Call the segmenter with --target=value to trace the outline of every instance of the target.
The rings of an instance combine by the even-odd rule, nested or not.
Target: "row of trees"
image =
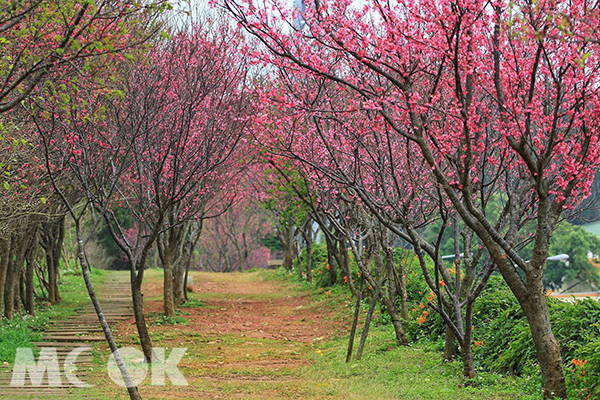
[[[251,247],[265,221],[249,212],[248,195],[262,201],[275,220],[289,270],[302,241],[310,254],[317,223],[324,235],[329,263],[327,285],[344,279],[359,304],[366,286],[389,313],[399,344],[409,343],[402,323],[408,317],[405,269],[413,256],[398,265],[394,247],[413,252],[432,293],[429,306],[441,315],[447,326],[447,357],[456,352],[452,345],[457,340],[467,378],[475,374],[471,352],[473,305],[493,271],[499,271],[522,307],[531,328],[544,383],[544,397],[567,397],[559,345],[552,332],[543,282],[551,235],[560,220],[587,194],[600,160],[598,143],[599,57],[595,27],[597,7],[583,2],[516,3],[467,1],[371,2],[360,8],[346,2],[308,2],[301,31],[289,26],[292,15],[277,1],[263,8],[227,0],[220,3],[257,42],[251,42],[240,31],[221,19],[165,24],[162,12],[168,3],[115,1],[71,2],[57,9],[51,2],[36,0],[8,5],[0,10],[0,33],[9,46],[3,54],[2,133],[5,200],[2,204],[2,223],[11,228],[1,243],[5,316],[17,299],[31,298],[38,240],[48,260],[41,279],[54,294],[64,213],[74,220],[80,263],[91,298],[102,316],[89,276],[85,245],[102,224],[128,260],[136,323],[146,359],[152,360],[152,347],[144,317],[142,283],[151,252],[157,252],[164,269],[164,313],[170,317],[185,298],[184,283],[193,250],[203,229],[229,238],[237,251],[218,255],[205,242],[205,264],[216,269],[265,256]],[[298,275],[312,281],[311,256]],[[355,282],[350,261],[353,256],[360,270],[359,282]],[[107,339],[116,350],[107,322],[100,318]],[[226,221],[245,226],[236,235]],[[455,257],[448,264],[443,257],[449,246]],[[135,387],[129,387],[130,398],[141,398]],[[116,359],[127,382],[128,373],[122,362]]]
[[[272,84],[264,89],[260,120],[264,127],[260,140],[301,174],[303,185],[298,192],[308,189],[315,218],[320,214],[334,215],[321,226],[334,225],[329,231],[345,243],[369,243],[369,236],[390,237],[389,232],[409,243],[417,254],[424,275],[435,295],[429,306],[439,312],[460,344],[465,376],[475,373],[470,356],[472,305],[493,270],[498,269],[520,304],[530,326],[542,375],[545,398],[567,397],[559,344],[552,331],[542,279],[552,233],[562,217],[588,193],[600,160],[598,143],[599,65],[598,39],[592,27],[598,22],[598,7],[586,2],[483,2],[477,1],[371,2],[359,7],[343,1],[308,2],[301,31],[289,26],[293,13],[275,1],[262,8],[253,4],[225,0],[222,4],[267,50],[256,50],[274,71]],[[455,259],[451,268],[441,259],[440,246],[448,237],[453,240]],[[422,229],[436,222],[438,235],[432,244],[423,236]],[[377,287],[366,262],[360,272],[372,287]],[[526,258],[519,250],[531,242],[532,258]],[[385,254],[385,245],[374,245],[373,255]],[[400,323],[395,323],[398,340],[405,343]],[[426,256],[434,261],[434,271],[427,270]],[[390,276],[381,278],[391,287]]]
[[[243,56],[243,36],[220,19],[168,20],[174,14],[163,14],[171,6],[165,2],[97,1],[70,2],[59,5],[39,0],[4,5],[0,33],[11,46],[5,48],[3,65],[2,168],[5,173],[2,223],[14,229],[2,237],[2,287],[5,291],[4,316],[13,317],[12,305],[19,305],[22,297],[29,312],[38,242],[46,251],[47,273],[39,279],[48,285],[49,296],[60,300],[56,291],[65,213],[73,219],[79,264],[105,334],[113,352],[117,349],[90,280],[86,244],[102,224],[126,257],[130,273],[135,319],[145,357],[153,360],[152,344],[145,321],[142,288],[144,273],[151,252],[157,252],[164,270],[164,312],[173,317],[176,304],[185,301],[184,283],[193,250],[203,226],[203,220],[221,214],[239,199],[240,185],[252,156],[241,151],[252,110],[252,89],[248,65]],[[142,398],[131,382],[124,363],[117,354],[116,358],[132,399]]]
[[[9,2],[0,6],[0,41],[2,45],[0,77],[0,136],[2,183],[3,194],[0,206],[0,223],[3,234],[0,240],[0,297],[4,301],[5,317],[12,318],[14,309],[20,310],[22,303],[29,314],[35,314],[33,277],[38,276],[42,292],[37,294],[54,305],[61,300],[58,289],[59,265],[63,241],[65,208],[53,193],[50,184],[44,175],[41,155],[36,149],[22,122],[27,112],[23,109],[24,101],[40,95],[40,88],[57,84],[71,76],[77,68],[87,68],[95,60],[104,58],[138,45],[157,32],[156,16],[167,4],[161,1],[144,4],[128,1],[68,2],[59,7],[53,2],[33,0],[18,2]],[[65,194],[73,203],[82,197],[75,191],[66,189]],[[128,35],[125,29],[134,23],[141,35]],[[44,249],[38,256],[37,248]]]

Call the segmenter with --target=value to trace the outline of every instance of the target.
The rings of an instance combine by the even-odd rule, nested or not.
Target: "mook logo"
[[[147,363],[142,352],[134,347],[123,347],[114,352],[108,359],[106,367],[108,375],[114,383],[122,387],[131,387],[140,385],[150,372],[151,376],[151,385],[156,386],[164,386],[167,376],[174,386],[188,386],[187,381],[178,368],[178,364],[188,348],[173,348],[167,358],[165,348],[153,348],[154,358],[152,363]],[[68,353],[64,361],[62,371],[59,361],[57,349],[52,347],[46,347],[42,349],[36,362],[31,348],[18,348],[17,351],[10,386],[25,386],[27,376],[33,386],[44,386],[44,378],[47,374],[47,386],[61,386],[64,379],[76,387],[87,388],[94,386],[86,383],[79,379],[76,374],[78,370],[77,359],[82,353],[91,351],[92,347],[80,346]],[[117,360],[122,361],[121,367],[126,367],[127,371],[124,377]],[[118,351],[121,357],[114,357]]]

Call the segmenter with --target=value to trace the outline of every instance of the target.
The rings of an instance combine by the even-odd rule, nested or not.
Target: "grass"
[[[309,358],[311,366],[302,370],[302,377],[317,386],[312,394],[317,397],[326,395],[332,398],[389,399],[514,399],[532,400],[541,398],[541,383],[534,379],[509,376],[479,371],[475,379],[466,383],[462,377],[462,363],[458,360],[447,362],[443,360],[441,348],[430,342],[422,342],[406,347],[396,345],[391,324],[381,324],[376,318],[369,333],[362,360],[345,363],[348,337],[315,343],[313,352]],[[266,280],[278,280],[310,292],[314,303],[321,307],[336,307],[342,313],[351,313],[355,302],[347,299],[347,289],[340,285],[323,290],[317,289],[310,283],[296,281],[296,275],[281,269],[273,271],[263,271],[259,272]],[[359,340],[361,324],[354,345],[355,352]]]
[[[375,322],[369,336],[362,360],[344,363],[348,337],[340,337],[329,340],[314,340],[308,343],[281,340],[252,338],[236,334],[202,334],[194,331],[192,327],[177,325],[167,330],[151,331],[154,345],[167,348],[187,346],[187,353],[179,367],[190,386],[181,386],[151,387],[148,378],[139,386],[144,399],[192,399],[211,398],[268,399],[291,398],[320,399],[391,399],[440,400],[517,399],[530,400],[539,398],[540,388],[539,383],[520,378],[481,372],[474,381],[465,382],[461,374],[462,366],[459,361],[444,362],[438,347],[430,343],[421,343],[408,347],[397,347],[394,341],[392,326]],[[281,271],[259,271],[241,275],[246,283],[258,280],[275,281],[284,288],[287,296],[309,296],[311,303],[305,307],[312,310],[338,310],[334,314],[351,314],[353,302],[348,300],[344,291],[339,289],[321,291],[304,283],[295,282],[295,277]],[[98,375],[92,398],[103,399],[127,399],[124,392]],[[238,299],[236,295],[194,293],[185,310],[193,313],[195,307],[206,307],[201,299],[219,298]],[[269,300],[271,295],[248,296],[254,300]],[[287,367],[273,368],[278,360],[285,360]],[[214,283],[224,281],[221,276],[211,277]],[[161,278],[153,275],[150,280]]]
[[[350,398],[373,399],[382,398],[401,399],[533,399],[539,396],[531,396],[523,390],[524,384],[523,380],[494,374],[486,374],[480,373],[475,381],[466,385],[461,376],[461,365],[459,361],[443,362],[441,352],[430,350],[427,346],[419,345],[407,347],[396,347],[388,326],[374,328],[370,334],[363,358],[359,361],[344,362],[347,343],[346,338],[325,342],[316,346],[312,366],[306,370],[305,378],[324,388],[328,394],[337,398]]]
[[[194,315],[194,308],[207,308],[203,300],[211,298],[201,293],[193,293],[190,300],[175,319],[182,318],[181,322],[161,319],[161,314],[149,313],[154,325],[150,329],[154,347],[166,347],[167,356],[173,347],[187,347],[187,353],[178,366],[190,386],[151,386],[149,377],[140,385],[140,392],[145,400],[221,398],[226,399],[269,399],[292,398],[317,399],[397,399],[440,400],[517,399],[530,400],[539,398],[540,383],[520,378],[480,372],[474,381],[466,382],[461,378],[461,362],[444,362],[437,346],[425,341],[408,347],[396,347],[391,325],[382,323],[383,319],[376,318],[367,342],[362,360],[344,363],[348,337],[344,336],[328,340],[317,338],[309,342],[297,342],[292,340],[260,339],[237,334],[202,333],[195,331],[193,325],[182,323],[186,318],[179,315]],[[272,281],[283,289],[278,297],[293,296],[309,298],[311,302],[303,308],[323,312],[322,323],[351,315],[353,303],[342,289],[319,290],[305,283],[295,282],[295,277],[281,271],[259,271],[253,273],[224,276],[202,274],[202,278],[216,282],[225,282],[233,277],[244,282]],[[80,393],[96,400],[128,399],[126,391],[112,382],[106,374],[106,360],[111,352],[104,343],[95,348],[95,361],[83,380],[95,386]],[[81,277],[65,276],[61,289],[65,299],[61,305],[49,308],[54,315],[63,317],[75,311],[87,295]],[[122,331],[115,333],[120,346],[140,346],[134,330],[126,334]],[[160,283],[163,275],[150,270],[145,282],[152,285]],[[270,300],[274,294],[251,295],[252,300]],[[106,278],[101,272],[95,272],[94,281],[99,282]],[[232,300],[240,297],[228,294],[223,296]]]
[[[16,316],[13,320],[3,319],[0,323],[0,363],[14,363],[17,348],[32,348],[34,342],[41,340],[41,331],[52,322],[64,319],[76,314],[81,307],[90,302],[88,294],[82,276],[69,272],[63,273],[59,282],[59,293],[63,299],[61,303],[53,306],[45,305],[37,299],[36,304],[36,317],[25,314]],[[92,279],[95,284],[100,285],[105,281],[107,272],[93,269],[91,273]]]

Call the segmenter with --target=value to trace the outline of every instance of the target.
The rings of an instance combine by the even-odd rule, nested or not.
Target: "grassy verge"
[[[14,363],[17,348],[33,347],[32,343],[40,340],[42,331],[47,327],[49,323],[65,319],[76,314],[81,307],[90,302],[82,276],[67,271],[61,277],[59,284],[59,293],[63,300],[60,304],[51,306],[39,301],[36,304],[36,316],[34,317],[25,314],[16,316],[13,320],[3,319],[0,323],[0,363]],[[95,269],[91,273],[93,282],[98,286],[104,282],[107,272]]]
[[[377,317],[367,342],[362,360],[344,363],[348,337],[344,334],[329,339],[317,338],[308,342],[252,338],[242,334],[202,333],[197,331],[192,323],[174,323],[168,327],[155,325],[150,328],[154,347],[187,347],[187,353],[178,367],[187,380],[189,386],[152,386],[148,377],[140,386],[143,399],[270,399],[291,398],[314,399],[419,399],[451,400],[516,399],[530,400],[539,398],[540,382],[481,371],[473,382],[465,382],[460,375],[462,367],[460,361],[444,362],[437,343],[422,341],[408,347],[395,346],[392,326],[385,323],[385,317]],[[284,271],[258,271],[246,274],[236,274],[235,282],[271,281],[282,289],[279,297],[307,297],[311,300],[302,309],[323,313],[322,323],[327,324],[341,318],[347,321],[352,313],[353,302],[342,287],[320,290],[306,283],[297,282],[295,275],[290,276]],[[127,399],[126,393],[108,380],[103,372],[90,377],[95,386],[89,394],[96,399]],[[221,293],[193,293],[192,300],[182,311],[193,313],[195,308],[207,308],[203,302],[226,297]],[[138,346],[135,336],[122,334],[119,345]],[[247,297],[247,301],[269,301],[271,295],[261,294]],[[215,282],[224,282],[223,276],[201,275]],[[148,284],[163,278],[157,274],[148,274]],[[235,302],[240,296],[229,294],[225,296]],[[97,367],[102,372],[103,364],[99,363]],[[109,354],[102,350],[103,359]]]
[[[433,342],[430,338],[413,343],[409,347],[396,346],[393,329],[386,315],[375,314],[362,359],[358,361],[345,362],[348,340],[347,336],[315,344],[315,352],[311,358],[311,367],[303,370],[304,378],[315,383],[321,393],[338,398],[379,399],[383,398],[400,399],[539,399],[541,391],[541,383],[538,379],[527,376],[519,377],[483,371],[478,371],[476,379],[466,382],[462,377],[462,364],[459,359],[449,362],[443,360],[443,338]],[[347,288],[340,285],[325,289],[318,289],[309,282],[297,282],[297,276],[280,268],[273,271],[257,271],[265,280],[277,280],[312,293],[313,301],[321,302],[323,306],[337,309],[341,315],[350,317],[355,303],[349,299]],[[355,351],[359,341],[362,325],[361,317],[354,347]],[[363,318],[368,306],[367,299],[361,306]]]

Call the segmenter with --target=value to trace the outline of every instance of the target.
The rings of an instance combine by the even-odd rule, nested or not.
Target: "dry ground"
[[[162,311],[162,277],[159,271],[149,271],[143,291],[146,311],[154,346],[170,348],[186,347],[188,351],[178,366],[190,386],[151,386],[148,378],[139,388],[146,399],[210,399],[217,398],[242,399],[321,398],[314,384],[302,378],[301,369],[310,365],[310,359],[323,353],[314,344],[347,332],[349,321],[336,317],[340,312],[326,306],[329,302],[325,296],[316,297],[282,282],[264,279],[261,273],[226,274],[192,273],[196,289],[190,295],[191,307],[182,307],[180,316],[188,322],[175,324],[160,324],[160,318],[156,318]],[[132,320],[120,324],[117,335],[121,346],[138,344],[135,327]],[[96,384],[102,388],[116,387],[100,375]],[[104,359],[108,352],[104,349]]]

